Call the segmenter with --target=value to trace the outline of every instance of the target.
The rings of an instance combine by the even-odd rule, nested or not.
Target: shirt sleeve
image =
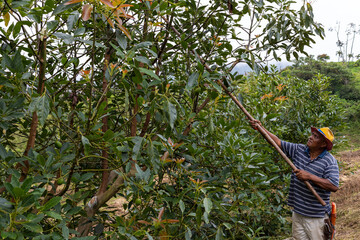
[[[284,152],[287,156],[293,160],[294,160],[295,154],[296,156],[296,151],[299,144],[296,144],[284,141],[281,141],[281,147]]]
[[[338,165],[336,159],[333,159],[330,164],[326,167],[324,174],[324,178],[329,180],[334,186],[339,187],[339,170]]]

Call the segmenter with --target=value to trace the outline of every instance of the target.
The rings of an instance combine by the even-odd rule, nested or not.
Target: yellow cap
[[[314,131],[315,131],[319,133],[324,136],[327,143],[327,150],[331,150],[333,146],[333,143],[332,143],[334,139],[334,136],[331,130],[327,127],[321,128],[319,129],[312,127],[311,128],[312,133]]]

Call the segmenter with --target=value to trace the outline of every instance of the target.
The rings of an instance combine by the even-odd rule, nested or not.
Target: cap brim
[[[311,132],[316,132],[322,135],[322,137],[323,135],[327,144],[327,150],[330,151],[332,149],[333,145],[333,143],[321,132],[316,128],[315,127],[311,127]]]

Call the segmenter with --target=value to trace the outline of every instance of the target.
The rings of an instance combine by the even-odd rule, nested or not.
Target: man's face
[[[317,132],[312,132],[312,134],[308,139],[307,146],[310,148],[322,148],[327,146],[327,144],[325,140],[324,136]]]

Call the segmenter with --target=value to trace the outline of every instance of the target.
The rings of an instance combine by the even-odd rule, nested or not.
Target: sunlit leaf
[[[10,20],[10,16],[9,12],[7,12],[2,16],[4,17],[5,25],[6,26],[8,26],[8,24]]]
[[[139,68],[140,72],[150,76],[151,77],[156,79],[160,81],[162,80],[151,70],[144,68]]]
[[[122,7],[118,7],[117,10],[119,10],[123,13],[119,15],[119,13],[120,12],[116,11],[118,17],[119,16],[126,18],[133,18],[133,16],[127,14],[123,8]]]
[[[93,7],[93,6],[89,4],[85,4],[83,7],[82,12],[82,19],[85,21],[89,20],[89,18],[90,18]]]
[[[186,89],[189,90],[190,90],[195,86],[198,84],[199,73],[195,72],[196,73],[191,74],[189,77],[188,81],[186,85]]]
[[[123,25],[118,23],[117,25],[122,32],[131,40],[132,40],[131,36],[129,32]]]
[[[84,1],[82,0],[71,0],[67,2],[63,5],[68,5],[78,3]]]
[[[205,210],[207,213],[211,213],[210,212],[213,206],[213,204],[210,198],[204,198],[203,202],[204,204]]]
[[[113,4],[108,0],[100,0],[102,3],[110,7],[111,8],[115,8]]]
[[[185,205],[183,201],[181,199],[179,202],[179,206],[182,213],[184,213],[185,207]]]
[[[166,109],[166,110],[169,116],[169,120],[171,128],[174,128],[174,124],[177,118],[177,113],[176,106],[170,102],[168,101],[167,100]]]
[[[59,197],[54,197],[49,200],[42,208],[42,211],[45,211],[50,209],[59,203],[61,199],[61,197],[57,196]]]
[[[118,16],[115,18],[118,24],[121,25],[122,25],[122,21]]]
[[[223,233],[220,225],[219,228],[218,228],[215,240],[222,240],[223,238]]]
[[[123,4],[119,6],[117,6],[122,8],[127,7],[132,7],[134,5],[128,4]]]
[[[34,223],[30,222],[28,223],[24,223],[23,226],[27,229],[33,232],[40,233],[44,232],[43,231],[43,227],[42,229],[41,225]]]
[[[112,28],[115,28],[114,22],[109,18],[107,18],[107,22],[109,23]]]

